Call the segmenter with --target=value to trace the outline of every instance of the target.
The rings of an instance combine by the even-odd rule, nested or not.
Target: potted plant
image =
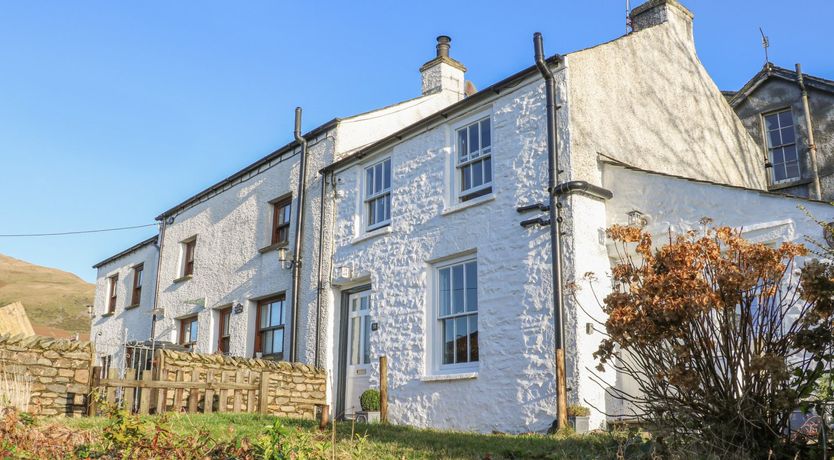
[[[357,411],[356,416],[356,421],[367,423],[377,423],[380,419],[380,392],[376,389],[368,389],[361,394],[360,399],[360,404],[363,411]]]
[[[587,433],[589,430],[589,422],[590,408],[579,405],[569,405],[567,408],[568,422],[577,434]]]

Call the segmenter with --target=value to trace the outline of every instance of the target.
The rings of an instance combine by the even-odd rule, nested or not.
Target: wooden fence
[[[140,414],[161,413],[168,411],[196,413],[227,412],[253,412],[268,413],[268,401],[270,372],[264,371],[259,372],[244,370],[233,372],[215,372],[211,370],[195,369],[191,372],[190,379],[186,381],[184,371],[177,371],[175,381],[154,379],[154,372],[150,370],[141,371],[141,379],[136,379],[129,371],[124,378],[114,378],[119,370],[111,368],[104,378],[100,367],[93,367],[91,387],[95,395],[89,400],[88,415],[97,415],[99,399],[103,399],[110,405],[119,405],[124,408]],[[206,381],[200,381],[201,374],[206,374]]]

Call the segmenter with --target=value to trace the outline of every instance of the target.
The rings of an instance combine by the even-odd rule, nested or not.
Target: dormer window
[[[780,112],[764,115],[764,121],[770,161],[772,165],[772,183],[777,184],[796,180],[801,177],[792,112],[788,109]]]

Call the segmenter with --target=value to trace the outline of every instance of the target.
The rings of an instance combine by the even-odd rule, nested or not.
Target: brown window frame
[[[107,314],[111,314],[115,313],[117,300],[118,297],[117,292],[117,288],[119,276],[117,273],[108,277],[109,288],[107,306]]]
[[[183,270],[182,276],[192,276],[194,272],[195,254],[196,250],[196,246],[197,238],[182,242],[184,246],[183,251],[184,251]]]
[[[263,358],[275,359],[280,361],[284,359],[284,348],[283,344],[284,340],[282,340],[282,350],[278,353],[263,354],[263,348],[262,337],[265,333],[278,330],[282,330],[282,337],[286,338],[284,336],[286,329],[286,304],[282,305],[282,322],[280,325],[263,328],[261,322],[262,312],[264,307],[279,301],[286,303],[286,294],[284,293],[275,296],[259,300],[256,313],[256,329],[254,349],[255,353],[262,353]]]
[[[273,215],[272,224],[270,245],[285,245],[289,243],[290,227],[292,220],[292,212],[291,208],[292,202],[292,196],[288,195],[277,199],[271,202]],[[286,220],[281,219],[288,212]]]
[[[219,322],[218,333],[217,352],[224,354],[228,354],[230,351],[230,346],[231,330],[229,326],[231,321],[232,307],[231,306],[219,310]],[[224,351],[224,338],[225,340],[226,349]],[[227,333],[227,334],[223,336],[225,328]]]
[[[198,321],[198,315],[194,315],[180,319],[180,328],[179,333],[178,344],[186,347],[192,350],[196,346],[197,340],[195,337],[191,337],[190,334],[191,324]],[[185,343],[185,337],[186,325],[188,325],[189,335],[189,341]],[[197,334],[199,337],[199,322],[198,327]]]
[[[143,279],[144,264],[139,264],[133,267],[133,280],[131,302],[130,306],[134,307],[140,305]]]

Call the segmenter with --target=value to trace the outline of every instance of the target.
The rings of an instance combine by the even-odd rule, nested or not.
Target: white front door
[[[369,315],[370,307],[370,289],[349,295],[348,301],[348,326],[347,330],[348,338],[347,343],[345,395],[345,418],[352,418],[356,411],[361,411],[360,395],[370,387],[370,352],[369,347],[370,319]]]

